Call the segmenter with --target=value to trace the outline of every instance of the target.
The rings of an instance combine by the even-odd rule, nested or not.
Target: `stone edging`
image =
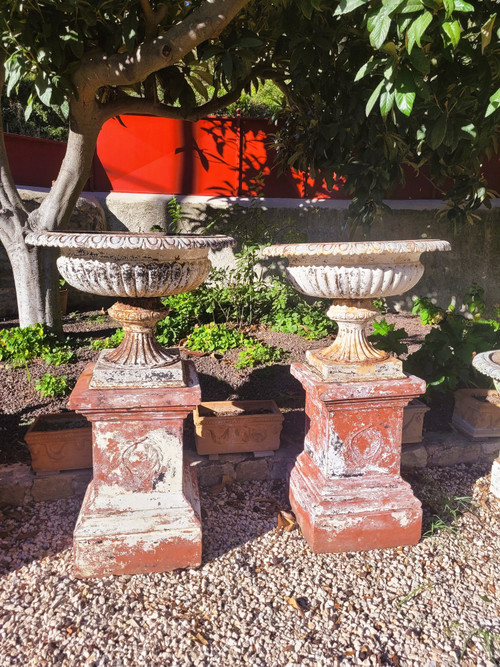
[[[288,476],[296,457],[302,449],[298,444],[288,444],[273,452],[262,452],[255,454],[232,454],[201,456],[192,450],[185,450],[184,456],[197,470],[200,485],[205,487],[219,484],[224,476],[236,481],[246,481],[276,479],[283,479]],[[83,495],[92,475],[91,469],[34,474],[29,465],[24,464],[0,465],[0,506],[9,505],[20,506],[28,503]],[[470,464],[481,461],[492,462],[500,453],[500,438],[487,438],[472,441],[464,435],[458,432],[436,433],[425,434],[423,443],[402,445],[402,471],[431,466],[444,467],[461,463]]]

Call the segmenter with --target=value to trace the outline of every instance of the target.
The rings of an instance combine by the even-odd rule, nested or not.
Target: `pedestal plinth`
[[[74,556],[75,574],[80,577],[159,572],[201,564],[201,526],[198,490],[195,472],[183,463],[183,421],[202,398],[196,373],[191,362],[185,362],[186,386],[173,388],[135,387],[112,389],[89,388],[94,365],[89,365],[79,379],[70,397],[69,407],[83,414],[92,422],[93,442],[93,480],[87,490],[74,533]]]
[[[413,376],[396,379],[349,383],[326,382],[304,364],[297,363],[291,365],[291,372],[300,381],[306,392],[306,423],[305,450],[298,458],[290,477],[290,501],[302,531],[313,552],[344,552],[416,544],[420,538],[422,513],[420,503],[414,496],[410,486],[400,477],[400,465],[403,413],[404,407],[425,390],[425,382]]]

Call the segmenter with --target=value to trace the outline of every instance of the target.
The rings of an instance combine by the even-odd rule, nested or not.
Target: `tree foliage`
[[[422,170],[451,197],[450,215],[469,213],[491,197],[481,171],[481,157],[496,148],[500,100],[500,25],[494,0],[209,0],[129,0],[0,0],[0,82],[8,95],[27,88],[26,116],[39,103],[55,108],[68,119],[68,149],[59,175],[39,210],[29,213],[19,198],[10,175],[5,148],[0,140],[0,235],[13,264],[19,302],[28,290],[36,308],[19,305],[26,325],[39,320],[53,325],[56,288],[54,258],[25,248],[24,237],[26,230],[64,228],[89,173],[98,132],[106,119],[130,112],[193,120],[230,105],[269,79],[283,92],[288,108],[276,140],[282,162],[317,174],[345,176],[353,192],[354,214],[364,219],[376,209],[388,189],[401,178],[403,164]]]
[[[309,30],[289,11],[288,19],[290,38],[281,41],[283,58],[289,62],[287,94],[291,109],[279,138],[282,160],[331,179],[332,172],[345,177],[354,197],[354,214],[365,218],[403,176],[402,167],[407,164],[416,173],[423,171],[450,202],[449,217],[462,217],[488,201],[492,195],[482,174],[481,163],[497,149],[500,97],[500,19],[496,1],[432,0],[342,0],[337,3],[321,2],[311,16]]]

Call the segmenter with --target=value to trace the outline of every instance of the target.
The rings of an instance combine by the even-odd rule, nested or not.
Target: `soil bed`
[[[28,362],[27,367],[12,368],[6,363],[0,364],[2,379],[0,386],[0,464],[30,462],[30,455],[24,440],[24,436],[29,426],[37,416],[67,410],[68,397],[59,398],[41,397],[34,388],[34,383],[46,373],[66,376],[69,386],[73,386],[88,363],[96,360],[99,352],[89,348],[86,339],[106,338],[114,332],[115,326],[112,320],[98,311],[74,314],[64,318],[64,333],[75,343],[75,361],[61,366],[52,366],[39,359]],[[308,341],[295,334],[287,334],[262,330],[252,332],[255,337],[270,345],[284,348],[289,353],[285,361],[271,365],[237,370],[234,366],[239,350],[232,350],[225,355],[215,354],[200,356],[182,352],[183,356],[192,360],[198,372],[204,401],[241,400],[275,400],[285,417],[282,436],[283,440],[295,443],[303,439],[304,423],[303,409],[304,393],[300,384],[289,372],[290,363],[294,361],[304,361],[306,349],[323,347],[331,342],[331,338],[315,341]],[[389,323],[394,322],[397,328],[405,328],[409,335],[407,342],[410,353],[419,346],[429,328],[422,326],[417,318],[403,314],[393,315],[384,315]],[[437,407],[426,415],[426,428],[433,430],[448,430],[451,418],[449,406],[444,411]],[[188,445],[194,447],[192,429],[189,424],[186,430]],[[1,323],[2,329],[18,325],[17,321],[12,320]]]

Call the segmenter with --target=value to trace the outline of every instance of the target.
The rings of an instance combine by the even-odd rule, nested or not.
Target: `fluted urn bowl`
[[[57,232],[28,233],[26,241],[29,245],[54,247],[61,249],[57,264],[59,272],[70,285],[85,292],[119,298],[109,311],[111,316],[123,325],[125,332],[124,340],[116,350],[107,351],[101,360],[112,365],[145,367],[151,369],[171,365],[179,361],[178,350],[164,349],[154,338],[153,331],[155,325],[166,313],[159,298],[193,290],[202,284],[209,274],[211,266],[208,256],[209,250],[217,250],[235,245],[233,237],[217,235],[169,235],[154,233],[75,233]]]
[[[402,365],[400,361],[392,358],[386,353],[375,349],[366,338],[365,326],[377,313],[372,299],[399,295],[411,289],[420,279],[425,269],[419,260],[422,252],[451,250],[450,243],[442,240],[409,240],[399,241],[347,242],[273,245],[263,250],[265,257],[282,256],[288,258],[287,278],[297,290],[309,296],[332,299],[333,303],[327,313],[330,318],[337,321],[339,328],[337,336],[333,344],[321,350],[309,350],[306,354],[307,361],[327,380],[361,380],[402,376]]]

